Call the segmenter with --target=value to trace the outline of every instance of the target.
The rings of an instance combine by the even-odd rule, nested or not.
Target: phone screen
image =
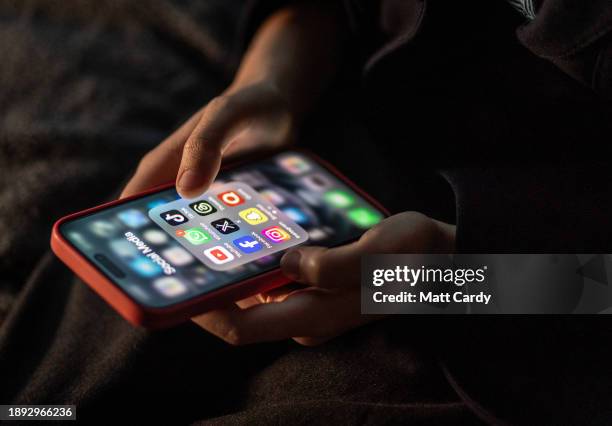
[[[278,267],[280,259],[288,248],[304,244],[335,246],[356,239],[366,230],[382,220],[384,214],[323,166],[306,154],[295,152],[285,152],[266,159],[221,171],[213,186],[201,196],[193,199],[182,199],[172,187],[64,223],[59,230],[65,239],[118,286],[140,304],[151,307],[166,307],[250,278]]]

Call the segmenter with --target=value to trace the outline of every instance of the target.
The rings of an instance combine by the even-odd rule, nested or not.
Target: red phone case
[[[138,303],[108,278],[61,235],[59,228],[65,222],[144,196],[173,187],[176,183],[172,182],[148,190],[132,196],[110,202],[63,217],[54,224],[51,237],[51,248],[58,257],[122,316],[132,324],[150,328],[163,328],[178,324],[206,311],[284,285],[291,281],[278,268],[234,284],[223,287],[209,293],[166,307],[157,308],[144,306]],[[298,150],[292,150],[303,153],[323,166],[358,194],[386,215],[390,214],[381,204],[343,175],[333,166],[311,153]],[[222,168],[225,170],[246,163],[242,161]]]

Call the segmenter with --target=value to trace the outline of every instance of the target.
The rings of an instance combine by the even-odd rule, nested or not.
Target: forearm
[[[345,37],[346,25],[342,20],[339,6],[333,1],[300,3],[280,10],[268,18],[258,30],[243,59],[234,81],[230,87],[229,91],[258,82],[266,82],[275,86],[288,104],[290,109],[298,119],[307,112],[327,85],[336,71]]]

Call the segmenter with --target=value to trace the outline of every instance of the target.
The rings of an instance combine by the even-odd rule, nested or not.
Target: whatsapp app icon
[[[182,236],[189,241],[192,245],[199,245],[207,243],[211,238],[207,232],[202,229],[198,227],[196,227],[185,230]]]
[[[216,208],[212,206],[209,202],[200,200],[190,204],[190,208],[199,215],[204,216],[215,213],[217,210]]]

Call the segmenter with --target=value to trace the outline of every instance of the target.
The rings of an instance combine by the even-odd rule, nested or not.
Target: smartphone
[[[284,151],[268,157],[224,167],[209,190],[194,199],[181,199],[172,183],[61,218],[54,224],[50,245],[56,255],[121,315],[133,324],[151,328],[169,327],[206,311],[286,284],[290,281],[280,271],[279,262],[284,252],[293,247],[307,244],[331,247],[351,242],[389,214],[381,205],[327,163],[310,153],[299,151]]]

